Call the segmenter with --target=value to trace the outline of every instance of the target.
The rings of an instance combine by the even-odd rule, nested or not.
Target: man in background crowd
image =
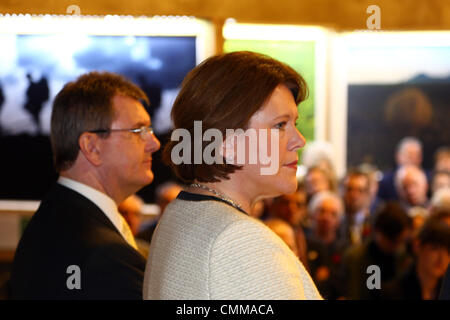
[[[139,252],[147,259],[149,252],[149,242],[145,241],[136,237],[140,229],[142,217],[142,210],[144,203],[142,199],[138,195],[133,194],[123,201],[118,207],[119,213],[123,216],[125,220],[128,224],[133,235]]]
[[[321,294],[327,299],[336,299],[340,297],[341,287],[341,283],[339,283],[339,272],[342,254],[345,248],[345,242],[338,238],[338,229],[344,214],[342,201],[337,194],[329,191],[323,191],[314,195],[309,205],[309,210],[312,220],[312,232],[307,237],[308,261],[310,268],[310,273]]]
[[[370,188],[370,181],[368,175],[359,170],[350,170],[344,179],[343,184],[342,197],[344,201],[345,213],[340,232],[342,238],[348,246],[359,244],[370,234],[370,214],[368,205]]]
[[[427,195],[428,185],[426,176],[424,171],[420,168],[414,165],[405,165],[400,168],[397,171],[395,178],[395,184],[401,205],[407,210],[414,207],[419,207],[426,208],[428,205],[428,200]]]
[[[394,182],[397,171],[400,167],[408,165],[413,165],[421,168],[423,158],[422,149],[422,143],[417,139],[413,137],[405,137],[398,143],[395,156],[396,167],[393,170],[385,172],[383,174],[382,180],[380,181],[378,195],[381,200],[385,201],[394,200],[398,200],[399,198]]]
[[[343,295],[347,298],[356,300],[363,299],[380,299],[380,294],[379,290],[370,290],[367,286],[367,268],[372,265],[378,266],[381,271],[380,277],[381,289],[386,282],[396,278],[409,266],[411,259],[407,253],[406,249],[406,245],[410,237],[411,221],[404,209],[397,202],[387,202],[379,209],[374,218],[373,232],[367,242],[351,248],[344,255],[341,271],[341,283],[345,286],[343,290]]]
[[[435,160],[434,165],[434,171],[445,171],[450,172],[450,147],[446,146],[442,146],[444,147],[441,147],[435,152],[434,157]]]
[[[382,292],[382,296],[386,299],[417,300],[436,300],[440,292],[443,278],[450,261],[450,226],[436,217],[430,217],[424,224],[416,236],[413,242],[414,252],[415,257],[414,262],[401,276],[386,285]]]
[[[307,213],[306,192],[302,183],[300,183],[295,193],[284,195],[274,198],[272,202],[268,207],[269,216],[277,219],[281,219],[288,223],[293,228],[296,245],[297,255],[308,270],[307,247],[305,233],[305,225]]]

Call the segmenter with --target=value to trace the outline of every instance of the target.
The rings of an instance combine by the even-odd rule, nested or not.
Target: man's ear
[[[80,150],[83,154],[86,159],[94,166],[98,166],[102,163],[101,154],[101,144],[102,140],[97,134],[88,132],[83,132],[79,138],[78,142]]]

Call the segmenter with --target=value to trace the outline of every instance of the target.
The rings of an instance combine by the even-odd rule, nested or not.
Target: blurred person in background
[[[298,250],[294,231],[290,224],[285,221],[281,219],[275,218],[270,218],[264,221],[264,223],[276,234],[281,238],[298,258]]]
[[[305,190],[306,190],[307,198],[308,203],[313,196],[317,193],[323,191],[333,191],[333,192],[337,191],[336,183],[326,170],[323,169],[318,166],[313,167],[309,168],[304,178]]]
[[[447,208],[441,208],[443,209],[438,209],[434,211],[431,212],[430,219],[432,218],[440,221],[443,223],[448,224],[446,225],[450,226],[450,210]]]
[[[379,209],[374,218],[373,232],[366,242],[348,249],[344,254],[340,276],[342,283],[345,287],[343,292],[345,297],[353,300],[366,299],[380,299],[380,290],[369,290],[366,283],[368,277],[367,268],[372,265],[378,266],[381,271],[381,288],[383,288],[384,284],[398,276],[410,265],[411,259],[406,250],[406,245],[410,239],[411,229],[411,221],[406,212],[397,202],[387,202]]]
[[[441,147],[435,152],[434,157],[434,170],[435,172],[440,171],[445,171],[450,172],[450,147],[446,146],[442,146],[444,147]]]
[[[370,214],[368,205],[370,197],[370,180],[368,175],[357,169],[350,169],[343,181],[342,188],[342,197],[344,201],[345,213],[340,230],[340,237],[346,244],[348,246],[359,244],[369,235],[371,230],[370,221]]]
[[[135,237],[135,241],[139,252],[146,258],[147,258],[149,251],[149,242],[142,240],[137,237],[141,225],[142,215],[142,208],[144,204],[143,200],[138,196],[134,194],[130,196],[126,199],[118,206],[118,210],[130,227],[132,233]]]
[[[136,235],[137,238],[150,243],[154,232],[159,221],[165,210],[166,206],[176,198],[182,189],[180,185],[172,181],[168,181],[158,186],[155,192],[156,194],[156,204],[160,207],[159,215],[154,219],[150,223],[142,225],[137,234]]]
[[[421,207],[417,206],[419,207],[413,207],[409,208],[407,213],[410,218],[411,218],[412,226],[412,234],[415,235],[421,228],[424,223],[428,218],[430,215],[429,210],[426,208]]]
[[[304,225],[307,214],[306,193],[302,184],[300,184],[295,193],[284,195],[274,198],[269,207],[268,208],[269,217],[278,218],[285,221],[293,228],[295,237],[298,254],[297,255],[305,266],[305,268],[309,270],[307,255],[307,245],[305,235],[305,225]]]
[[[443,277],[448,267],[450,260],[450,225],[443,223],[437,217],[432,217],[425,222],[418,233],[413,240],[414,256],[414,263],[398,278],[387,284],[382,290],[382,295],[384,299],[427,300],[436,300],[440,291]]]
[[[253,204],[250,213],[249,211],[249,215],[257,219],[262,219],[266,209],[266,205],[264,200],[259,200]]]
[[[359,171],[366,174],[369,178],[369,194],[367,206],[371,216],[374,214],[379,206],[384,202],[378,197],[379,183],[380,177],[381,179],[382,174],[377,168],[377,167],[371,164],[367,163],[362,163],[358,168]]]
[[[420,168],[414,165],[405,165],[398,169],[396,173],[395,180],[395,184],[401,205],[408,211],[411,207],[419,207],[428,208],[428,196],[427,198],[428,184],[427,179],[424,171]]]
[[[430,202],[430,210],[431,214],[432,214],[437,211],[449,211],[450,213],[450,188],[444,188],[439,190],[433,195],[433,196]]]
[[[138,233],[141,222],[141,211],[144,204],[143,200],[138,196],[134,194],[130,196],[126,199],[120,204],[119,203],[118,209],[121,214],[127,222],[133,235],[135,235]]]
[[[432,197],[438,190],[446,188],[450,190],[450,171],[446,171],[440,170],[442,171],[435,171],[433,174],[430,191]]]
[[[338,238],[338,229],[343,216],[343,205],[341,200],[338,195],[329,191],[323,191],[314,195],[308,207],[308,211],[312,218],[312,233],[307,236],[308,260],[312,276],[322,295],[327,299],[336,299],[340,297],[342,289],[338,278],[342,254],[345,248],[345,243]]]
[[[379,184],[379,188],[378,195],[382,201],[395,200],[399,199],[398,191],[395,185],[395,178],[397,174],[398,169],[403,166],[408,166],[412,165],[420,168],[422,164],[423,157],[422,150],[422,143],[417,138],[411,137],[404,137],[397,145],[395,156],[395,169],[384,172],[381,180]]]
[[[333,162],[334,157],[333,154],[333,147],[331,143],[326,141],[315,140],[315,141],[308,142],[302,152],[302,164],[308,169],[315,167],[319,168],[326,172],[331,181],[332,185],[330,189],[336,192],[337,186],[337,176],[334,163]]]

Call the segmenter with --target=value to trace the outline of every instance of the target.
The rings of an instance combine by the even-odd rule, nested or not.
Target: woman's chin
[[[290,179],[286,179],[281,185],[280,183],[280,188],[277,188],[280,190],[278,190],[280,195],[283,194],[291,194],[297,191],[297,182],[296,178]]]

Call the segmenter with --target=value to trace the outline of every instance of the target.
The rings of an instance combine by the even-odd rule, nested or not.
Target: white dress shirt
[[[94,203],[103,212],[116,228],[125,240],[132,246],[136,249],[136,244],[132,235],[128,234],[128,238],[126,229],[127,227],[129,231],[129,225],[123,225],[127,223],[118,211],[117,206],[113,199],[101,192],[87,185],[69,178],[59,176],[58,183],[82,195]]]

